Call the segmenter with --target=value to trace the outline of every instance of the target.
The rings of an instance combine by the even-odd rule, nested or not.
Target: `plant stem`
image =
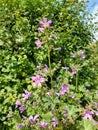
[[[51,84],[52,87],[52,71],[50,58],[50,48],[48,46],[48,59],[50,72]]]
[[[76,74],[76,90],[78,90],[78,71]]]

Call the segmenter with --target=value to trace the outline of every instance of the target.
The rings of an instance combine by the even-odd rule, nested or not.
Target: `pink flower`
[[[97,102],[92,102],[91,106],[92,105],[93,106],[97,106]]]
[[[74,68],[72,68],[72,76],[77,73],[77,70]]]
[[[95,113],[92,111],[87,110],[89,109],[85,109],[83,114],[82,115],[84,120],[88,120],[87,119],[91,120],[92,119],[92,115]]]
[[[38,48],[40,48],[42,44],[39,38],[36,42],[37,49]]]
[[[22,115],[22,118],[26,120],[28,118],[26,116]]]
[[[92,102],[92,104],[91,105],[97,108],[97,112],[98,110],[98,102]]]
[[[66,73],[69,69],[70,68],[66,66],[66,67],[63,68],[66,70]]]
[[[31,123],[36,123],[38,120],[39,115],[35,115],[34,117],[30,116],[29,119]]]
[[[18,124],[17,127],[19,128],[21,128],[25,125],[23,124]]]
[[[38,64],[37,69],[41,69],[41,67],[43,66],[39,65]]]
[[[48,124],[47,122],[42,122],[38,124],[40,125],[39,126],[42,128],[46,128]]]
[[[58,122],[54,117],[52,120],[52,124],[55,128],[57,126]]]
[[[21,113],[25,111],[26,109],[26,107],[22,105],[22,106],[19,107],[19,109]]]
[[[65,108],[64,109],[64,116],[67,117],[69,116],[68,110]]]
[[[29,96],[30,98],[32,94],[30,93],[32,92],[29,92],[26,90],[25,89],[25,93],[22,94],[22,96],[24,99],[25,100],[29,99]]]
[[[69,87],[68,84],[63,84],[65,85],[62,85],[60,92],[61,95],[63,95],[69,91]]]
[[[82,59],[85,59],[87,57],[83,54],[81,55]]]
[[[94,120],[94,125],[98,125],[98,121]]]
[[[98,111],[94,110],[92,110],[97,117],[98,115]]]
[[[41,82],[42,83],[46,80],[39,75],[35,75],[37,76],[33,76],[31,79],[35,82],[31,85],[36,86],[41,86]]]
[[[80,55],[84,54],[85,53],[81,50],[79,51]]]
[[[38,28],[38,32],[44,32],[44,28],[40,27]]]
[[[21,106],[21,102],[20,99],[18,99],[15,104],[16,106],[16,108],[20,106]]]
[[[48,22],[47,18],[43,18],[42,22],[41,20],[40,23],[41,27],[45,27],[43,28],[48,27],[49,28],[51,23],[53,22],[50,20]]]
[[[83,51],[81,49],[80,52],[79,52],[81,56],[82,59],[85,59],[86,56],[85,56]]]
[[[72,94],[70,96],[72,99],[76,97],[74,96],[76,95]]]

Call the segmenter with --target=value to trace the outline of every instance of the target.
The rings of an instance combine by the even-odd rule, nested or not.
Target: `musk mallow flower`
[[[46,128],[48,124],[49,123],[42,121],[44,122],[39,123],[39,126],[42,128]]]
[[[94,110],[92,110],[97,117],[98,115],[98,111]]]
[[[32,86],[41,86],[41,82],[42,83],[46,80],[44,78],[39,75],[37,75],[30,78],[33,80]]]
[[[55,94],[56,94],[59,98],[61,94],[56,92]]]
[[[38,28],[38,32],[44,32],[44,28],[40,27]]]
[[[45,68],[44,66],[43,71],[44,74],[48,74],[50,71],[49,67],[45,64]]]
[[[77,70],[74,68],[72,68],[72,76],[77,73]]]
[[[52,22],[52,20],[47,20],[47,18],[43,18],[42,22],[41,20],[40,23],[41,27],[46,28],[44,27],[48,27],[49,28]]]
[[[28,118],[24,115],[22,115],[22,118],[26,120]]]
[[[83,54],[81,55],[82,59],[85,59],[87,57]]]
[[[39,115],[35,115],[34,117],[30,116],[29,119],[31,123],[36,123],[38,120]]]
[[[63,95],[69,91],[69,85],[67,84],[63,84],[60,91],[60,95]]]
[[[87,110],[89,109],[85,109],[82,115],[84,120],[88,120],[87,119],[91,120],[92,119],[92,115],[95,113],[92,111]]]
[[[29,93],[26,89],[25,91],[22,95],[23,99],[26,100],[30,98],[28,97],[32,97],[30,96],[32,95],[30,91]]]
[[[40,48],[42,44],[41,40],[39,39],[37,39],[36,44],[37,48]]]
[[[21,128],[25,125],[21,123],[22,124],[17,124],[18,129],[19,128]]]
[[[72,94],[69,96],[73,99],[76,97],[74,96],[76,95]]]
[[[79,51],[80,55],[84,54],[83,50],[81,50]]]
[[[23,113],[26,109],[27,108],[23,105],[19,107],[20,112]]]
[[[39,65],[38,64],[37,69],[41,69],[41,65]]]
[[[21,106],[21,102],[20,99],[18,99],[15,104],[16,108],[20,106]]]
[[[81,50],[72,54],[72,57],[75,58],[79,56],[80,57],[84,60],[86,56],[85,55],[83,51],[84,50]]]
[[[66,73],[69,69],[70,68],[66,66],[66,67],[63,68],[66,70]]]
[[[64,111],[64,116],[67,117],[68,117],[69,114],[67,109],[66,108],[65,106]]]
[[[93,119],[94,125],[98,125],[98,121],[94,120]]]
[[[57,126],[58,122],[56,119],[57,118],[52,118],[52,124],[55,128]]]
[[[92,106],[96,107],[98,112],[98,102],[92,102],[91,105]]]
[[[86,59],[84,58],[86,57],[83,51],[81,50],[80,49],[79,54],[80,54],[82,59]]]
[[[93,106],[97,106],[97,102],[92,102],[91,106],[92,105]]]

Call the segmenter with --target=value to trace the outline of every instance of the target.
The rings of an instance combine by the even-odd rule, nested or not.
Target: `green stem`
[[[78,73],[77,71],[76,78],[76,90],[78,90]]]
[[[50,58],[50,50],[48,46],[48,59],[50,72],[51,84],[52,87],[52,71]]]

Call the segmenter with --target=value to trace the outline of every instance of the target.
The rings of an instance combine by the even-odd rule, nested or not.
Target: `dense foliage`
[[[15,130],[20,128],[24,130],[28,130],[33,129],[37,130],[42,129],[59,130],[57,129],[63,130],[67,129],[74,130],[97,130],[98,126],[98,85],[98,46],[98,42],[94,43],[92,41],[94,37],[92,33],[93,26],[87,23],[91,20],[89,15],[86,9],[86,3],[82,1],[81,2],[70,0],[63,1],[55,0],[8,0],[0,0],[0,67],[0,129],[9,130]]]

